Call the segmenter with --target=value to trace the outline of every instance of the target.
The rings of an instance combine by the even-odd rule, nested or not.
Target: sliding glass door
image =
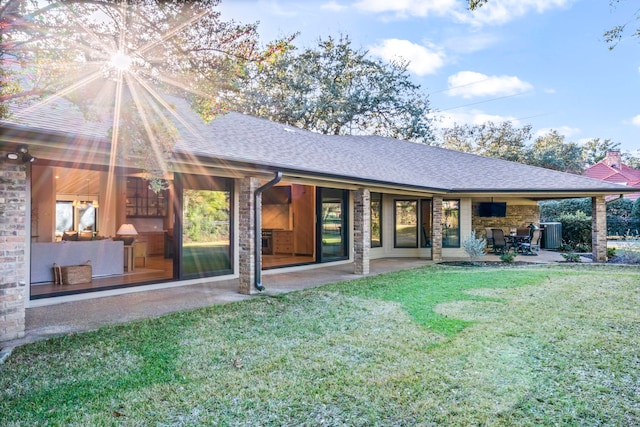
[[[231,180],[213,177],[190,175],[183,175],[179,178],[181,199],[181,239],[179,263],[182,278],[203,277],[231,273],[232,269],[231,236],[232,226],[231,222],[232,214],[232,184]]]
[[[336,189],[319,187],[317,191],[317,213],[319,217],[317,235],[320,236],[318,252],[320,255],[320,262],[324,262],[341,259],[346,259],[348,255],[348,194],[347,190]]]

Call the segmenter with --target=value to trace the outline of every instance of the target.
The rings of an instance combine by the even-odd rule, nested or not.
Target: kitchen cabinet
[[[286,254],[293,255],[293,232],[289,230],[273,230],[273,248],[274,254]]]
[[[168,209],[168,190],[163,190],[157,193],[149,189],[149,182],[143,179],[134,177],[127,177],[126,182],[126,217],[166,217]]]
[[[155,256],[160,255],[164,256],[164,245],[165,241],[164,232],[139,232],[136,241],[143,242],[147,244],[147,256]]]
[[[301,185],[292,185],[292,206],[291,204],[294,241],[293,243],[294,254],[299,255],[311,256],[314,254],[315,214],[315,192],[313,186]]]

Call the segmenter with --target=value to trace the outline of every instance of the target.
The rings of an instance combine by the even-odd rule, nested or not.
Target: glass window
[[[370,193],[371,217],[370,221],[371,227],[370,234],[371,238],[371,247],[382,247],[382,193]]]
[[[78,207],[78,231],[97,231],[96,216],[96,209],[88,202],[84,202],[87,204],[82,207]]]
[[[57,201],[56,204],[56,236],[62,236],[64,231],[74,230],[74,209],[71,201]]]
[[[182,230],[182,277],[202,277],[230,272],[232,263],[231,248],[231,218],[232,214],[231,201],[232,192],[231,186],[226,180],[206,177],[183,176],[184,188],[182,192],[183,217]]]
[[[321,235],[320,248],[321,260],[322,262],[334,259],[342,259],[347,257],[348,250],[347,243],[347,199],[348,194],[346,190],[327,188],[319,188],[319,197],[321,221],[320,222],[320,237]]]
[[[451,248],[460,247],[460,230],[459,219],[460,205],[459,200],[443,200],[443,227],[442,246]]]
[[[418,244],[417,221],[418,204],[417,200],[395,200],[395,239],[394,246],[398,248],[416,248]]]
[[[432,199],[423,199],[419,202],[421,203],[421,215],[420,220],[421,226],[420,243],[420,247],[427,248],[432,247],[431,237],[432,237]]]

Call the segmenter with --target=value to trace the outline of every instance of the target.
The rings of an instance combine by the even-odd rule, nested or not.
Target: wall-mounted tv
[[[507,206],[506,202],[482,202],[478,204],[478,217],[506,217],[506,207]]]

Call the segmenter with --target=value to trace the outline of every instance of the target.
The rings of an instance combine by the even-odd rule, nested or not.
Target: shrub
[[[625,249],[620,249],[617,254],[617,258],[624,264],[640,264],[640,251],[629,250]]]
[[[482,237],[477,238],[475,230],[473,230],[468,238],[465,239],[462,243],[463,248],[472,261],[482,257],[485,253],[486,244],[486,240]]]
[[[580,255],[578,254],[573,253],[565,254],[563,252],[562,256],[565,260],[567,262],[573,262],[580,263],[581,261]]]
[[[591,217],[586,215],[583,211],[578,211],[574,213],[565,213],[560,216],[558,221],[562,223],[562,235],[563,241],[575,247],[576,245],[580,244],[591,245]]]
[[[514,252],[508,251],[507,252],[503,252],[500,256],[501,261],[502,261],[509,264],[514,262],[516,255]]]
[[[591,252],[592,249],[590,245],[583,243],[577,243],[574,248],[576,252],[585,253]]]
[[[616,248],[612,247],[608,247],[607,250],[607,257],[610,258],[616,255]]]

